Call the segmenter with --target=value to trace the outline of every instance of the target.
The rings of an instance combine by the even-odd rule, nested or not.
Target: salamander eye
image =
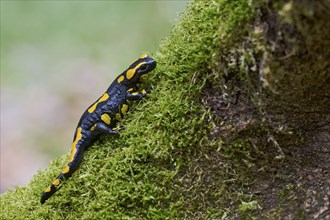
[[[146,64],[142,64],[144,65],[141,65],[139,69],[142,71],[145,71],[147,69],[147,65]]]

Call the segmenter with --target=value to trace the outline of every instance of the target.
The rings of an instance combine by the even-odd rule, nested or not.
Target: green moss
[[[49,169],[43,172],[39,172],[27,186],[19,187],[6,193],[1,196],[2,210],[2,218],[7,219],[49,219],[74,219],[78,218],[89,219],[111,218],[115,219],[130,218],[145,218],[160,219],[184,216],[184,212],[193,213],[199,208],[197,204],[187,211],[182,208],[189,203],[194,204],[193,199],[182,195],[185,190],[185,184],[181,184],[177,174],[189,169],[195,161],[190,153],[207,143],[206,133],[210,126],[207,119],[208,113],[199,102],[200,96],[205,80],[219,53],[219,48],[229,44],[233,41],[232,33],[244,26],[243,21],[252,15],[251,4],[247,1],[194,1],[187,9],[166,40],[162,44],[159,51],[154,55],[159,64],[157,70],[148,80],[146,84],[153,87],[153,92],[148,98],[135,106],[125,119],[126,130],[121,133],[121,138],[115,140],[110,137],[104,137],[93,145],[87,152],[80,168],[45,205],[40,205],[39,201],[40,193],[66,162],[67,156],[63,156],[53,161]],[[209,208],[209,215],[212,216],[213,211]]]
[[[1,196],[2,212],[4,219],[26,218],[53,219],[74,219],[78,218],[89,219],[104,218],[110,216],[114,219],[131,218],[144,218],[161,219],[183,216],[185,212],[192,213],[196,211],[192,205],[189,211],[184,210],[184,204],[195,203],[184,199],[193,199],[181,195],[187,189],[181,184],[177,174],[184,172],[182,167],[191,167],[195,160],[188,155],[208,142],[206,133],[210,126],[207,119],[208,113],[200,103],[200,94],[206,79],[219,53],[219,48],[229,44],[233,41],[234,30],[241,32],[239,27],[244,27],[244,20],[251,16],[252,9],[250,1],[194,1],[187,9],[168,37],[162,44],[159,51],[154,55],[158,62],[158,68],[145,84],[153,88],[152,94],[145,100],[136,105],[125,119],[126,130],[120,133],[122,138],[115,140],[110,137],[104,137],[93,145],[87,152],[80,168],[45,205],[39,205],[39,196],[43,189],[57,173],[65,163],[67,157],[61,157],[53,162],[49,169],[36,175],[29,185],[17,188],[8,192]],[[214,212],[209,210],[210,217]]]

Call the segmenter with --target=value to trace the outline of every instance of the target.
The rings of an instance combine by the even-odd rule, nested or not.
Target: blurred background
[[[156,51],[161,40],[168,35],[174,22],[187,3],[187,0],[172,1],[1,1],[1,143],[1,177],[0,181],[1,193],[16,186],[28,183],[36,172],[49,166],[51,160],[63,154],[70,152],[72,140],[75,128],[83,111],[102,94],[117,75],[127,68],[129,64],[143,53]]]

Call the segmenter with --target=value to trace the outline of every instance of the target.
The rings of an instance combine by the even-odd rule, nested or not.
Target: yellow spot
[[[129,92],[133,91],[133,88],[131,88],[126,91]]]
[[[88,110],[89,114],[90,113],[94,112],[97,106],[97,104],[106,100],[110,97],[109,96],[107,93],[105,93],[102,95],[103,96],[99,98],[98,101],[95,102]]]
[[[94,130],[96,126],[96,124],[94,124],[90,129],[91,131],[95,131]]]
[[[124,76],[122,74],[117,80],[118,83],[122,82],[124,80]]]
[[[133,92],[132,95],[136,95],[140,93],[137,92]]]
[[[50,186],[43,191],[45,192],[50,192],[51,190]]]
[[[128,105],[127,104],[123,104],[121,108],[121,112],[124,116],[128,110]]]
[[[80,126],[77,130],[76,137],[73,143],[72,144],[72,148],[70,157],[69,161],[71,162],[73,161],[77,148],[76,150],[76,146],[78,142],[82,137],[81,131],[82,129]]]
[[[69,172],[70,168],[71,167],[67,166],[63,169],[62,173],[65,174]]]
[[[145,89],[144,88],[141,92],[142,94],[146,94],[147,93]]]
[[[140,57],[140,59],[143,59],[148,57],[148,54],[142,54]]]
[[[115,116],[116,120],[120,121],[121,120],[121,116],[118,112]]]
[[[136,70],[135,68],[133,69],[129,69],[126,73],[126,75],[127,79],[131,79],[134,75]]]
[[[142,62],[140,63],[133,68],[128,70],[127,70],[126,74],[126,78],[129,79],[131,79],[134,75],[137,69],[142,65],[146,63],[147,62]]]
[[[105,114],[101,115],[101,120],[105,123],[109,125],[110,125],[111,121],[111,119],[109,115],[108,114]]]
[[[59,179],[55,179],[52,184],[56,186],[58,186],[60,184],[60,180]]]

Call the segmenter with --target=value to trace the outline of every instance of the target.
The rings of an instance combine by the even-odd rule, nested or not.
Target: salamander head
[[[119,83],[123,83],[132,85],[140,82],[141,77],[153,70],[156,66],[156,61],[148,55],[146,54],[142,54],[139,59],[132,64],[129,68],[118,77],[118,80]],[[123,79],[121,80],[119,80],[119,79]]]

